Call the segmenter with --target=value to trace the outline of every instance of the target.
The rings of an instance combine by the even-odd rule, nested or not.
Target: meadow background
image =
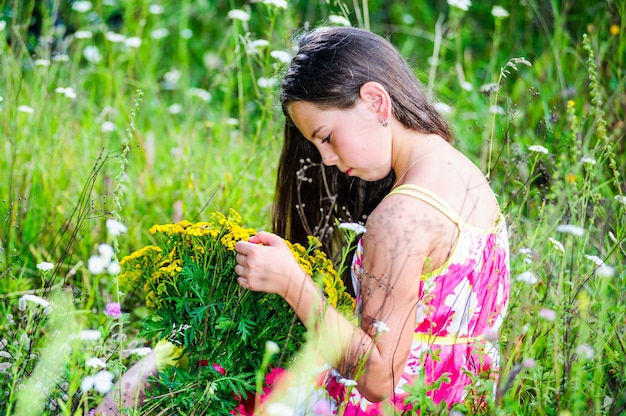
[[[543,415],[626,414],[626,271],[623,263],[626,252],[625,112],[626,2],[613,0],[583,2],[576,0],[464,1],[306,1],[122,0],[64,1],[4,0],[0,2],[0,374],[0,415],[81,414],[102,399],[98,389],[81,389],[81,383],[101,370],[91,359],[100,357],[115,380],[151,341],[136,338],[138,322],[147,312],[136,294],[120,293],[116,284],[117,259],[151,242],[150,226],[186,219],[200,221],[213,211],[238,210],[246,225],[261,230],[269,227],[276,164],[282,141],[283,118],[277,100],[277,85],[293,48],[293,36],[305,28],[326,24],[352,24],[388,37],[409,61],[453,127],[457,145],[488,174],[509,223],[511,238],[512,294],[509,312],[500,336],[503,358],[498,400],[482,413]],[[121,302],[123,318],[114,319],[104,313],[108,303]],[[102,244],[112,247],[115,255],[107,260]]]

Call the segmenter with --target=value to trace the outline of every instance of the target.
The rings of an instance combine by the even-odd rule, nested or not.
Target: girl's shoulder
[[[365,224],[368,237],[377,239],[381,241],[387,241],[390,246],[399,248],[403,244],[419,244],[428,247],[432,246],[442,233],[443,230],[450,227],[442,219],[440,211],[422,200],[399,194],[390,194],[379,203],[369,216]]]

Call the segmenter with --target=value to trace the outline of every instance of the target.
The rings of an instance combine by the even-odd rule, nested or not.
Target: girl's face
[[[386,128],[382,127],[379,116],[371,105],[360,99],[352,109],[322,109],[313,103],[302,101],[293,102],[288,106],[289,115],[303,136],[315,145],[322,158],[322,162],[327,166],[336,166],[340,171],[349,176],[355,176],[368,181],[375,181],[383,178],[391,171],[391,137]]]

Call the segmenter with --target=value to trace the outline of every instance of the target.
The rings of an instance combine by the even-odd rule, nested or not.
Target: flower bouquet
[[[159,376],[151,380],[151,388],[142,410],[148,413],[158,409],[160,413],[175,409],[178,414],[229,414],[258,389],[257,382],[260,372],[288,366],[305,342],[305,328],[288,304],[278,295],[245,290],[237,284],[234,269],[236,264],[234,247],[238,241],[247,239],[256,233],[254,229],[242,227],[239,213],[231,210],[227,216],[218,212],[212,213],[206,222],[193,223],[185,220],[175,224],[155,225],[149,231],[155,238],[157,245],[149,245],[123,258],[120,263],[123,272],[118,277],[121,289],[143,288],[146,304],[154,312],[143,319],[140,336],[152,339],[167,340],[182,350],[181,359],[162,371]],[[330,303],[349,317],[354,310],[354,300],[347,292],[332,263],[319,248],[319,241],[311,236],[307,247],[287,242],[298,262],[324,293]],[[278,346],[278,353],[267,355],[266,345]]]

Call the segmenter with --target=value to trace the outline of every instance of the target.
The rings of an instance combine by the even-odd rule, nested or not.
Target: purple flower
[[[121,311],[121,307],[120,303],[116,302],[112,302],[107,304],[105,310],[105,314],[113,318],[118,318],[120,317],[122,313]]]

